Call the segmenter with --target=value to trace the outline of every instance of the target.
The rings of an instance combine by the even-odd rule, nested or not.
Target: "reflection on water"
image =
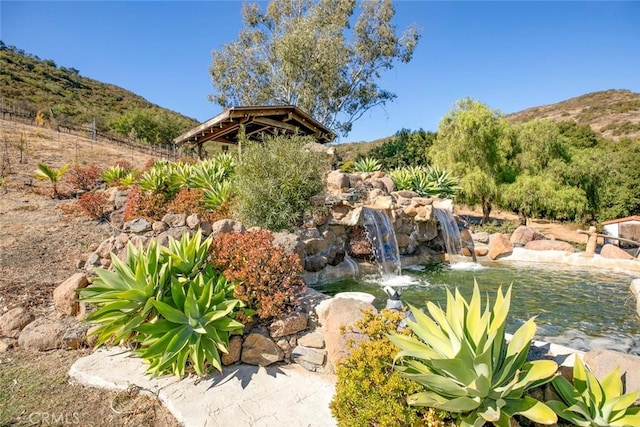
[[[563,266],[543,268],[524,263],[507,265],[496,262],[485,266],[461,269],[452,268],[446,264],[433,264],[403,269],[403,276],[398,279],[402,287],[402,301],[422,308],[428,300],[444,306],[446,302],[445,289],[457,287],[466,298],[470,298],[475,277],[481,290],[489,293],[493,305],[496,289],[501,286],[505,289],[513,283],[512,298],[507,331],[513,333],[517,327],[531,317],[536,316],[537,331],[536,338],[584,351],[599,348],[605,348],[640,355],[640,321],[637,316],[635,299],[628,288],[633,276],[623,273],[584,269]],[[378,276],[367,276],[357,280],[345,280],[317,287],[319,291],[332,295],[344,291],[358,291],[370,293],[376,296],[376,306],[382,309],[387,301]]]

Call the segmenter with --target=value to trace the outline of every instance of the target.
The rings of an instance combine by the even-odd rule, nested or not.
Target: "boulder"
[[[300,260],[304,260],[305,252],[305,245],[302,241],[299,236],[294,233],[286,232],[278,232],[272,233],[274,238],[273,242],[274,246],[279,246],[283,248],[287,254],[297,254]]]
[[[322,238],[312,238],[304,240],[305,250],[306,255],[314,255],[318,254],[326,249],[327,249],[328,244],[326,240]]]
[[[525,245],[525,249],[545,251],[548,250],[554,250],[563,251],[571,253],[575,252],[575,248],[570,244],[566,242],[555,240],[534,240],[529,242]]]
[[[377,312],[374,306],[369,303],[349,298],[335,298],[323,301],[316,309],[319,322],[322,326],[322,330],[324,334],[328,359],[334,368],[356,348],[357,344],[369,340],[368,336],[356,332],[350,331],[349,327],[364,317],[363,310],[369,310]],[[348,345],[349,341],[354,343],[353,348]]]
[[[329,172],[326,180],[328,189],[341,191],[342,189],[350,188],[350,179],[349,175],[336,170]]]
[[[152,230],[155,234],[159,234],[166,231],[169,227],[166,222],[162,221],[154,221],[152,225]]]
[[[393,197],[386,195],[378,195],[373,201],[373,206],[377,209],[388,210],[393,208],[394,206],[394,201]]]
[[[323,366],[325,361],[327,352],[326,351],[297,345],[293,350],[291,356],[292,361],[302,366],[313,373]]]
[[[321,332],[317,331],[313,331],[300,336],[297,340],[298,345],[311,348],[321,349],[325,347],[325,343],[324,336]]]
[[[18,345],[23,348],[29,350],[46,351],[63,347],[62,339],[68,327],[65,323],[59,320],[52,320],[44,318],[39,318],[25,327],[20,334],[18,338]]]
[[[244,226],[241,222],[229,219],[225,219],[214,222],[211,226],[212,228],[211,234],[215,235],[220,234],[233,232],[244,233],[246,230]]]
[[[472,239],[476,242],[484,244],[488,244],[490,239],[490,237],[489,233],[485,232],[479,232],[475,233],[472,233]]]
[[[630,287],[631,293],[635,296],[636,300],[636,310],[638,314],[639,317],[640,315],[640,279],[635,279],[631,281]]]
[[[0,337],[17,338],[23,329],[34,320],[33,314],[23,307],[16,307],[4,313],[0,319]]]
[[[89,328],[89,326],[85,324],[78,324],[68,328],[65,332],[62,338],[62,348],[72,350],[76,350],[82,347],[85,343],[87,331]]]
[[[623,378],[623,383],[624,393],[640,390],[640,356],[632,355],[610,350],[598,349],[585,353],[584,360],[596,377],[601,380],[616,367],[620,367],[620,374]],[[636,403],[640,403],[637,399]]]
[[[161,220],[171,227],[182,227],[186,225],[186,214],[182,214],[168,213]]]
[[[284,352],[269,338],[259,333],[250,333],[245,339],[242,345],[242,350],[241,359],[243,363],[260,366],[266,366],[284,359]]]
[[[4,353],[11,349],[15,346],[15,339],[7,338],[0,338],[0,353]]]
[[[513,245],[507,236],[503,234],[499,233],[495,233],[490,236],[488,250],[488,255],[490,259],[494,260],[504,256],[510,255],[513,250]]]
[[[601,249],[600,254],[602,257],[612,259],[634,259],[633,256],[617,246],[610,244],[605,244]]]
[[[187,215],[185,222],[187,226],[188,227],[192,230],[196,230],[198,229],[201,222],[201,217],[197,214],[193,214],[188,216]]]
[[[289,335],[291,335],[304,330],[307,328],[308,320],[309,316],[305,313],[293,313],[283,318],[275,321],[269,326],[269,333],[272,338],[277,338]]]
[[[328,260],[326,256],[318,254],[318,255],[309,256],[304,258],[304,269],[309,272],[317,272],[322,270],[328,264]]]
[[[79,306],[77,290],[84,288],[89,284],[87,277],[84,273],[76,273],[60,284],[53,292],[53,299],[56,309],[61,313],[67,315],[74,316],[79,313]]]
[[[530,227],[524,226],[519,226],[513,233],[510,238],[510,240],[514,246],[520,247],[525,246],[528,242],[536,240],[544,240],[544,235],[536,230]]]
[[[484,246],[478,246],[473,248],[476,256],[480,257],[485,256],[488,254],[488,247]]]
[[[228,353],[221,353],[221,359],[222,365],[227,366],[235,363],[239,361],[241,357],[242,345],[242,336],[235,335],[230,337],[228,349]]]
[[[389,194],[395,190],[395,185],[390,177],[386,176],[380,177],[375,177],[368,180],[374,188],[377,188],[382,190]]]
[[[152,229],[152,225],[146,219],[142,218],[138,218],[124,223],[124,231],[129,232],[135,233],[137,234],[144,233]]]

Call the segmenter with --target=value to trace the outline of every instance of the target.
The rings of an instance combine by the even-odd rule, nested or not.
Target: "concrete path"
[[[222,372],[200,379],[191,377],[181,380],[171,377],[152,378],[145,374],[146,364],[123,348],[98,349],[92,354],[77,360],[70,368],[70,376],[81,384],[114,390],[124,390],[134,385],[149,393],[156,395],[177,419],[186,426],[210,426],[311,427],[322,427],[337,426],[328,406],[335,391],[335,377],[311,373],[297,364],[265,368],[247,365],[237,365],[225,368]]]

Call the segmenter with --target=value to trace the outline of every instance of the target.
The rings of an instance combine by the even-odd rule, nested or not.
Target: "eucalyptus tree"
[[[395,14],[395,8],[390,0],[369,0],[358,3],[354,0],[272,0],[263,11],[258,4],[244,4],[243,9],[244,27],[236,40],[213,52],[213,62],[210,68],[214,92],[209,98],[224,108],[241,105],[296,105],[333,131],[347,135],[355,122],[368,110],[393,100],[396,96],[376,83],[384,71],[392,68],[397,61],[405,63],[410,62],[420,37],[418,29],[414,26],[408,27],[402,34],[398,34],[392,20]],[[353,21],[356,10],[361,11]]]

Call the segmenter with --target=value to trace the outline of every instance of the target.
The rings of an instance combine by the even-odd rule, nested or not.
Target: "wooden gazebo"
[[[198,155],[202,159],[202,149],[204,143],[209,141],[230,144],[238,144],[237,135],[243,125],[248,139],[255,139],[265,133],[269,134],[282,133],[314,136],[317,142],[322,144],[330,142],[335,138],[335,134],[296,106],[255,106],[233,107],[224,111],[218,115],[174,139],[175,145],[197,144]]]

